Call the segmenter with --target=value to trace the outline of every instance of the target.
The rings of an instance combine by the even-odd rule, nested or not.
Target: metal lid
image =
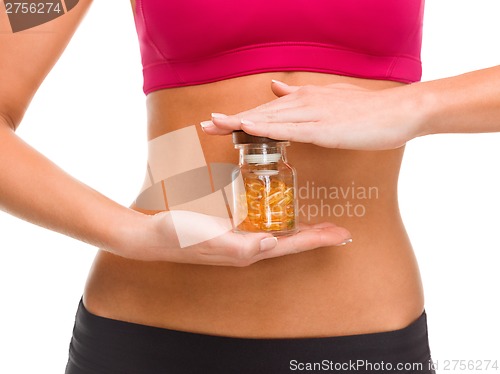
[[[243,130],[234,130],[232,134],[233,143],[236,144],[263,144],[267,143],[286,142],[285,140],[278,140],[266,137],[255,136],[244,132]]]

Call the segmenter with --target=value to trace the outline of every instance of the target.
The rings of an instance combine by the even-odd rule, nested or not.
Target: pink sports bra
[[[421,80],[421,63],[420,56],[424,0],[175,0],[136,0],[135,19],[142,57],[144,80],[144,90],[146,94],[159,89],[195,85],[251,74],[274,71],[310,71],[366,78],[391,80],[408,83]]]

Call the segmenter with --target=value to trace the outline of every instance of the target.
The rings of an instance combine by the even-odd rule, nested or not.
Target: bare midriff
[[[356,151],[321,148],[310,144],[292,143],[288,150],[288,160],[297,170],[299,193],[299,220],[303,222],[329,221],[347,228],[352,234],[353,242],[345,246],[328,247],[261,261],[246,267],[213,266],[158,262],[133,261],[102,251],[98,253],[88,279],[84,295],[84,303],[90,312],[104,317],[165,328],[217,335],[245,337],[310,337],[346,335],[396,330],[405,327],[418,318],[423,310],[423,295],[417,263],[399,213],[397,194],[398,176],[404,148],[386,151]],[[270,87],[271,78],[295,85],[324,85],[339,82],[350,83],[373,89],[393,87],[399,83],[306,72],[273,72],[246,76],[208,84],[155,91],[147,96],[149,140],[195,123],[207,163],[238,163],[238,155],[229,136],[208,136],[198,127],[199,122],[210,118],[212,112],[231,114],[246,110],[275,99]],[[185,158],[190,156],[187,148]]]

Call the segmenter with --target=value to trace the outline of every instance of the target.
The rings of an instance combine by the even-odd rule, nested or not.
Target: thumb
[[[281,97],[291,93],[299,89],[299,87],[297,86],[291,86],[286,84],[286,83],[276,80],[272,80],[271,88],[273,92],[276,96]]]

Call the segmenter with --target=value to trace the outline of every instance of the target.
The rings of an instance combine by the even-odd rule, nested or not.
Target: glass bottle
[[[286,147],[290,145],[289,141],[284,141],[250,135],[242,131],[243,130],[233,131],[233,141],[235,148],[239,150],[239,166],[233,171],[233,216],[235,231],[244,232],[269,232],[276,236],[292,234],[297,231],[298,227],[297,217],[298,205],[296,197],[296,173],[293,167],[287,163],[286,152]]]

